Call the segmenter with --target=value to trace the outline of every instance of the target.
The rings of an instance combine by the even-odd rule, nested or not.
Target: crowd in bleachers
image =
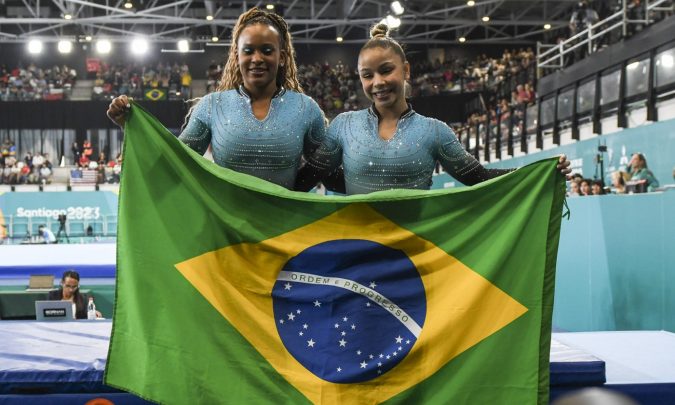
[[[53,166],[47,154],[36,153],[28,152],[23,159],[17,158],[15,144],[10,140],[4,140],[0,148],[0,184],[8,184],[12,185],[19,184],[48,184],[52,182]]]
[[[46,100],[57,100],[68,99],[76,82],[77,76],[76,70],[71,68],[66,65],[59,66],[55,65],[49,68],[38,67],[33,62],[25,66],[15,66],[11,67],[4,64],[0,66],[0,101],[23,101]]]
[[[96,155],[90,140],[85,140],[80,148],[78,142],[72,142],[71,151],[73,158],[73,164],[77,168],[71,171],[71,186],[75,178],[77,183],[81,179],[91,178],[91,182],[96,184],[113,183],[119,183],[122,164],[122,155],[118,154],[115,159],[107,159],[105,152],[99,151]],[[92,172],[96,173],[93,176]]]
[[[327,115],[332,117],[342,112],[356,110],[363,108],[359,102],[357,94],[357,89],[360,84],[358,75],[355,70],[344,64],[340,61],[334,67],[327,63],[322,64],[318,63],[307,65],[300,65],[298,68],[298,79],[306,94],[313,98]]]
[[[192,77],[188,65],[175,63],[173,64],[160,62],[153,66],[136,63],[119,63],[113,64],[99,63],[95,70],[88,72],[94,79],[94,85],[92,91],[92,100],[102,99],[107,100],[123,94],[138,98],[161,99],[187,99],[191,97]],[[157,89],[155,93],[150,92]]]

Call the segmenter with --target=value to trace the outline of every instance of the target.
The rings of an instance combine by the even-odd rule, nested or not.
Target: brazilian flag
[[[564,178],[555,169],[557,159],[548,159],[470,188],[429,191],[398,190],[346,197],[299,193],[214,165],[185,146],[137,105],[133,106],[125,130],[125,155],[119,207],[117,295],[105,383],[161,403],[243,404],[290,403],[356,404],[360,403],[519,404],[544,404],[548,402],[549,354],[555,268],[564,191]]]
[[[144,96],[146,100],[158,101],[167,99],[167,91],[166,89],[158,88],[153,88],[145,91]]]

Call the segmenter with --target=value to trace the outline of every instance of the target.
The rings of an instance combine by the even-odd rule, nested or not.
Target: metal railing
[[[83,219],[68,219],[62,229],[58,219],[50,217],[27,217],[9,216],[5,217],[4,235],[0,232],[0,244],[23,244],[46,243],[39,233],[38,228],[43,225],[50,229],[55,235],[59,243],[70,243],[97,242],[103,240],[115,240],[117,233],[117,214],[109,214]]]
[[[586,52],[591,55],[596,49],[601,39],[613,32],[618,33],[619,28],[622,37],[627,37],[630,25],[647,24],[652,24],[651,13],[661,11],[673,11],[673,5],[666,7],[663,6],[672,0],[659,0],[653,1],[645,0],[644,5],[645,14],[643,19],[630,19],[628,15],[627,0],[623,0],[622,9],[607,18],[592,25],[569,38],[557,44],[547,44],[537,43],[537,67],[540,69],[544,68],[551,69],[560,69],[566,66],[566,58],[572,53],[576,51]],[[581,48],[586,46],[586,50]]]

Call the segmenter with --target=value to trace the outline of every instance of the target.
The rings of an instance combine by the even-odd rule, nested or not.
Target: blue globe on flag
[[[403,360],[419,337],[426,315],[426,299],[424,287],[419,274],[412,262],[402,251],[371,241],[363,240],[334,240],[310,247],[288,261],[277,278],[272,293],[275,322],[281,340],[292,356],[317,377],[336,383],[351,383],[368,381],[386,373]]]

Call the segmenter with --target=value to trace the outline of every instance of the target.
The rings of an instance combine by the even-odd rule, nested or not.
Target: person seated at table
[[[71,301],[74,306],[74,311],[76,319],[87,319],[87,311],[88,297],[87,297],[79,292],[79,286],[80,276],[76,271],[68,270],[63,273],[59,289],[57,290],[50,291],[48,297],[49,300],[56,300]],[[100,312],[96,311],[97,318],[103,317]]]

